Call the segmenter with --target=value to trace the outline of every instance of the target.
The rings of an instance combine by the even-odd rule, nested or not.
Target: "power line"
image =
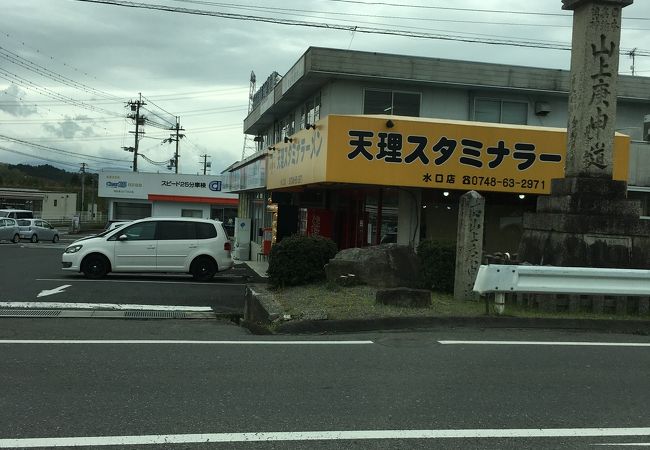
[[[290,19],[282,19],[257,16],[173,7],[164,5],[140,3],[123,0],[75,0],[81,2],[113,5],[138,9],[145,9],[186,14],[208,16],[230,19],[252,21],[277,24],[335,30],[352,31],[359,33],[402,36],[416,38],[488,44],[493,45],[502,45],[529,48],[537,48],[561,50],[571,50],[571,43],[541,43],[537,41],[529,40],[503,39],[475,38],[457,35],[415,32],[397,29],[391,30],[384,28],[374,28],[302,21]],[[650,52],[644,52],[643,56],[650,56]],[[636,54],[641,57],[641,51]]]
[[[499,10],[468,8],[461,8],[407,4],[401,3],[379,2],[373,1],[369,2],[354,0],[327,0],[333,2],[359,4],[367,6],[388,6],[404,8],[430,9],[439,10],[443,10],[484,13],[512,14],[521,15],[549,16],[572,17],[571,13],[552,13],[523,11]],[[650,20],[650,18],[623,17],[624,20]]]
[[[33,147],[39,149],[52,151],[66,155],[87,159],[92,159],[105,161],[124,162],[126,161],[119,159],[102,157],[80,153],[61,149],[49,146],[38,144],[20,139],[0,134],[0,139],[16,143]]]
[[[88,104],[74,99],[58,93],[50,89],[33,82],[13,73],[1,68],[0,69],[0,78],[4,79],[10,82],[21,86],[29,90],[33,90],[43,95],[60,100],[67,104],[81,108],[114,116],[120,117],[120,115],[109,110]]]
[[[73,167],[77,168],[79,164],[73,164],[66,162],[49,158],[34,155],[26,153],[0,146],[0,150],[11,153],[17,154],[39,160],[50,162],[61,165]],[[87,167],[87,170],[94,171],[98,171],[98,169],[91,169]]]
[[[0,46],[0,57],[35,73],[87,93],[88,93],[114,100],[119,98],[113,95],[76,81],[28,60],[15,53]]]

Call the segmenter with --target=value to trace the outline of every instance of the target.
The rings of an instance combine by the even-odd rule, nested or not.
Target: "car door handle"
[[[189,248],[196,248],[199,246],[197,245],[189,245]]]
[[[157,247],[153,246],[149,246],[151,247],[147,247],[147,249],[154,249]]]

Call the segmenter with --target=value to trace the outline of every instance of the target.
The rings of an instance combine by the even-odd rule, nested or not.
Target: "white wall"
[[[206,219],[210,219],[210,204],[200,203],[153,202],[152,211],[152,216],[157,217],[181,217],[181,209],[202,210],[202,218]]]
[[[77,194],[73,193],[65,193],[51,192],[46,194],[43,199],[41,217],[46,220],[51,220],[72,219],[76,212],[77,200]]]

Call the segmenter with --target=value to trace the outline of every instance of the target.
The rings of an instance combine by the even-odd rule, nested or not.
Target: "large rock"
[[[325,267],[328,281],[338,282],[341,277],[346,277],[353,274],[358,281],[371,286],[387,288],[398,287],[419,287],[419,267],[417,255],[413,249],[408,246],[391,243],[362,248],[353,248],[340,251]]]

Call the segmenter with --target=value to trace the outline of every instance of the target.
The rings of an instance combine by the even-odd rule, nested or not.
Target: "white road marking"
[[[437,342],[443,345],[527,345],[532,346],[536,345],[543,346],[595,346],[618,347],[650,347],[650,343],[603,342],[564,342],[560,341],[556,342],[552,341],[483,341],[461,340],[441,340]]]
[[[193,285],[212,286],[217,283],[203,282],[179,281],[135,280],[104,279],[95,280],[85,279],[72,279],[68,278],[66,279],[36,279],[36,281],[51,281],[80,282],[105,283],[129,283],[152,284],[174,284]],[[246,284],[240,283],[228,283],[227,286],[246,286]],[[217,280],[220,278],[232,278],[228,276],[216,276],[213,280]],[[241,276],[235,275],[232,277],[239,277]]]
[[[72,285],[66,284],[50,290],[42,290],[37,296],[37,298],[51,295],[60,293],[64,292],[62,291]]]
[[[451,430],[379,430],[333,431],[283,432],[267,432],[188,434],[124,436],[37,438],[0,439],[0,448],[16,448],[102,446],[166,445],[217,442],[258,442],[281,441],[317,441],[400,439],[465,439],[488,438],[536,438],[622,436],[650,436],[650,428],[567,428],[565,429],[473,429]]]
[[[0,308],[15,308],[19,309],[23,308],[30,309],[85,309],[122,310],[135,310],[158,311],[173,311],[196,312],[211,312],[213,308],[206,306],[161,305],[122,304],[106,303],[84,303],[62,302],[0,302]]]
[[[59,340],[53,339],[13,339],[11,340],[0,340],[0,345],[5,344],[80,344],[88,345],[93,344],[125,344],[168,345],[362,345],[375,344],[370,340],[363,340],[353,341],[335,340],[329,341],[321,340],[285,341],[280,340],[272,341],[263,341],[244,340],[238,341],[216,340],[113,340],[109,339],[103,340],[79,340],[63,339]]]
[[[593,446],[627,446],[642,447],[646,446],[650,447],[650,443],[601,443],[597,444],[590,444]]]

